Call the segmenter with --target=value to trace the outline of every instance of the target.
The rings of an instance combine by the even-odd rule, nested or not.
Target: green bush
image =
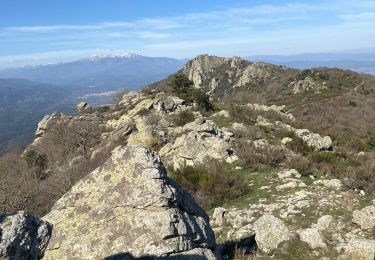
[[[174,75],[169,79],[168,84],[171,88],[173,93],[185,100],[186,103],[190,104],[195,102],[200,110],[207,111],[213,111],[213,105],[210,101],[210,98],[208,94],[204,93],[199,89],[195,89],[191,80],[190,81],[184,73],[180,72]]]
[[[356,102],[354,101],[349,101],[349,105],[353,107],[357,107],[358,106]]]
[[[247,191],[248,187],[238,175],[225,171],[222,163],[216,161],[212,161],[206,165],[190,166],[186,166],[178,170],[170,170],[169,172],[171,177],[185,189],[189,191],[196,199],[201,206],[207,209],[222,205],[226,202],[244,195]]]

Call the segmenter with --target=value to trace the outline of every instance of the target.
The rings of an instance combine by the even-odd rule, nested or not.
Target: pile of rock
[[[163,160],[163,161],[177,169],[185,165],[196,165],[204,163],[212,159],[224,160],[228,162],[232,162],[238,159],[231,147],[231,134],[221,131],[214,122],[203,118],[197,118],[195,121],[186,125],[181,129],[183,134],[175,139],[174,143],[169,143],[160,149],[159,153]]]

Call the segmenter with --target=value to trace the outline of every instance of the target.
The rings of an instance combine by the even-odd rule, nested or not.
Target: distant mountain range
[[[170,58],[160,57],[148,57],[135,54],[123,53],[112,53],[110,54],[96,54],[84,59],[71,62],[34,66],[29,66],[18,68],[12,68],[0,70],[0,78],[21,78],[37,82],[67,87],[75,89],[90,88],[102,91],[114,90],[123,88],[130,89],[137,89],[142,86],[151,82],[160,80],[175,72],[183,66],[184,61]]]
[[[293,55],[258,55],[243,57],[246,59],[252,61],[261,61],[268,62],[274,64],[281,65],[293,68],[302,69],[321,67],[334,67],[342,69],[347,69],[362,73],[372,74],[375,75],[375,51],[368,51],[370,52],[348,53],[324,53],[312,54],[312,53]]]
[[[67,113],[74,113],[74,105],[81,101],[87,101],[93,105],[110,104],[114,95],[121,89],[137,90],[143,86],[163,79],[181,69],[187,61],[186,59],[181,60],[163,57],[149,57],[128,53],[110,53],[108,54],[95,54],[90,57],[70,62],[5,69],[0,70],[0,151],[10,143],[26,143],[31,140],[37,124],[43,115],[59,111]],[[346,53],[338,54],[304,54],[288,56],[249,56],[245,58],[252,61],[263,61],[279,65],[283,65],[294,68],[302,69],[314,67],[335,67],[353,70],[358,72],[375,74],[375,52],[351,54]]]
[[[142,86],[162,79],[178,70],[183,66],[184,62],[176,59],[147,57],[128,53],[113,53],[111,54],[97,54],[90,57],[72,62],[14,68],[0,70],[0,152],[5,150],[10,143],[25,144],[31,141],[38,122],[44,115],[58,111],[70,114],[74,113],[76,104],[81,101],[87,101],[93,105],[111,104],[114,95],[120,89],[127,89],[131,90],[138,89]]]

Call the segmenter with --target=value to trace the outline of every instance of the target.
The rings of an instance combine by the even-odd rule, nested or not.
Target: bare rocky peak
[[[207,90],[207,92],[212,93],[219,88],[231,88],[242,87],[250,84],[268,80],[278,77],[278,72],[279,66],[269,64],[260,62],[253,63],[242,59],[238,57],[227,58],[207,55],[200,55],[188,62],[183,69],[183,72],[193,81],[196,88],[203,88]]]

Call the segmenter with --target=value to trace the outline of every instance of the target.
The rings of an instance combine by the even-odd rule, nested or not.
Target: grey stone
[[[7,259],[18,260],[29,259],[41,259],[43,255],[51,236],[52,226],[47,222],[38,219],[21,211],[10,215],[0,215],[0,259]]]

